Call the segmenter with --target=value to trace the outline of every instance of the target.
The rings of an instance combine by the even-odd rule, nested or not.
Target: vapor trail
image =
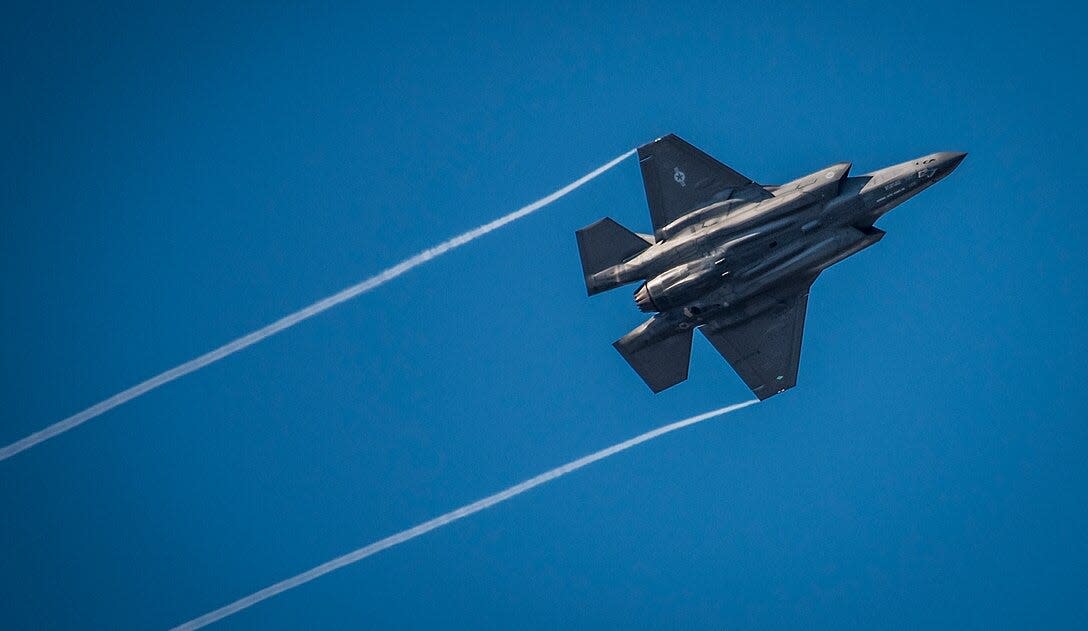
[[[335,306],[380,286],[427,262],[534,212],[552,203],[612,168],[634,153],[630,150],[556,191],[515,211],[421,252],[356,284],[213,350],[177,366],[116,394],[86,409],[0,449],[0,461],[56,436],[167,383],[195,371],[246,348]]]
[[[682,428],[753,405],[758,400],[751,400],[721,408],[666,425],[578,459],[543,473],[499,492],[363,547],[270,586],[218,609],[175,627],[171,631],[189,631],[201,628],[279,594],[382,551],[495,505],[545,483],[634,446]]]

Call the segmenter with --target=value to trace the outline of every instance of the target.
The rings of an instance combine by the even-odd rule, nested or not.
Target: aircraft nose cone
[[[950,171],[954,169],[963,161],[967,154],[966,152],[943,152],[941,155],[942,162],[944,162],[947,170]]]

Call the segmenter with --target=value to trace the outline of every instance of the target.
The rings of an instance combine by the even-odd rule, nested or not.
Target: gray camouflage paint
[[[933,153],[860,176],[849,176],[851,163],[837,163],[780,186],[759,186],[671,134],[638,149],[655,229],[653,237],[634,235],[608,218],[577,232],[587,287],[590,296],[631,282],[643,281],[634,294],[637,307],[656,315],[614,344],[656,393],[686,378],[692,329],[700,328],[762,400],[795,385],[807,288],[821,271],[879,241],[884,232],[872,226],[883,214],[947,176],[967,155],[956,152]]]

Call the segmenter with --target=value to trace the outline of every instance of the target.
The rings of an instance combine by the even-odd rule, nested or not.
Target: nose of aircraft
[[[953,170],[963,161],[967,154],[966,152],[943,152],[936,155],[944,171],[949,172]]]

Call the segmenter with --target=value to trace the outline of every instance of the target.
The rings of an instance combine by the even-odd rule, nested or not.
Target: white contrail
[[[639,444],[676,430],[753,405],[758,400],[750,400],[745,402],[724,407],[663,426],[543,473],[499,492],[358,549],[256,592],[218,609],[175,627],[171,631],[189,631],[201,628],[260,602],[331,572],[460,519],[488,508],[566,474]]]
[[[169,382],[200,369],[346,301],[380,286],[397,277],[433,259],[545,207],[617,165],[636,151],[630,150],[556,191],[513,212],[421,252],[371,277],[200,356],[179,365],[112,396],[86,409],[0,449],[0,461],[56,436]]]

